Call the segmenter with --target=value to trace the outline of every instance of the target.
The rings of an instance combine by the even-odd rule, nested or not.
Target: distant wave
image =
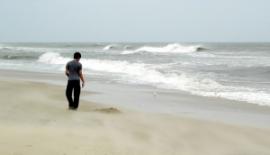
[[[4,45],[0,46],[0,50],[16,51],[31,52],[35,52],[40,53],[50,51],[63,51],[63,48],[53,48],[37,47],[28,47],[12,46],[2,46]]]
[[[113,73],[121,78],[121,80],[129,83],[140,84],[145,84],[150,85],[161,88],[174,89],[190,92],[192,94],[203,96],[219,97],[233,100],[244,101],[261,105],[270,105],[270,95],[264,92],[249,88],[243,87],[239,87],[225,86],[215,81],[214,79],[202,77],[198,74],[188,74],[184,72],[176,73],[164,73],[159,71],[156,66],[150,64],[138,63],[131,63],[127,61],[108,60],[92,59],[82,59],[81,62],[85,70],[95,71],[100,72],[112,74]],[[51,52],[47,52],[39,57],[38,62],[49,64],[64,65],[71,59],[62,56],[58,53]]]
[[[3,49],[7,48],[6,47],[5,45],[1,44],[0,45],[0,50]]]
[[[103,51],[106,51],[114,49],[121,50],[122,49],[126,50],[131,48],[131,46],[127,45],[123,46],[116,44],[110,44],[106,46],[103,48]]]
[[[122,52],[121,54],[131,54],[143,52],[158,53],[191,53],[199,51],[206,49],[204,48],[199,45],[184,45],[186,46],[179,44],[168,44],[168,45],[161,47],[144,46],[135,50],[127,50]]]
[[[30,52],[14,51],[1,51],[0,54],[0,59],[9,60],[24,60],[28,59],[26,60],[32,60],[30,59],[34,60],[37,59],[40,55],[42,53],[34,52]]]
[[[132,47],[128,45],[126,45],[125,44],[124,49],[128,49]]]
[[[102,49],[105,51],[107,51],[117,47],[117,45],[115,44],[111,44],[106,46]]]
[[[18,59],[33,59],[33,60],[37,58],[37,56],[31,55],[13,55],[9,54],[11,55],[1,55],[0,58],[1,59],[13,60]]]
[[[108,45],[104,47],[103,50],[106,51],[111,49],[112,47],[113,49],[113,45]]]

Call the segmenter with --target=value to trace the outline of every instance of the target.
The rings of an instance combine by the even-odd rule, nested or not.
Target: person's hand
[[[86,86],[85,85],[85,82],[82,82],[82,87]]]
[[[69,71],[67,70],[66,69],[65,73],[68,78],[69,75]]]

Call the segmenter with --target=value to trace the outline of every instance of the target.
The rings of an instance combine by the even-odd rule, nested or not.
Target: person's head
[[[80,52],[75,52],[74,55],[74,59],[79,60],[80,60],[81,56]]]

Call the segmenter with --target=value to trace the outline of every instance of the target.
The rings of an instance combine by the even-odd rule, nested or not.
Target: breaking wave
[[[199,45],[186,45],[186,46],[179,44],[169,44],[163,47],[159,47],[145,46],[139,48],[135,50],[127,50],[122,52],[121,54],[131,54],[143,52],[156,53],[187,53],[191,53],[196,52],[202,50],[204,50],[204,48]]]
[[[106,51],[111,49],[114,48],[115,45],[108,45],[104,47],[103,50]]]
[[[188,74],[184,72],[172,73],[166,72],[164,73],[159,71],[156,66],[151,64],[139,63],[131,63],[127,61],[108,60],[92,59],[81,59],[81,63],[83,64],[84,70],[94,71],[111,74],[114,74],[118,76],[120,81],[124,81],[129,83],[150,85],[161,88],[171,89],[175,89],[188,92],[192,94],[203,96],[219,97],[233,100],[244,101],[261,105],[270,105],[270,95],[265,92],[249,88],[243,87],[238,87],[226,86],[221,84],[217,82],[213,79],[203,77],[198,74]],[[38,62],[55,65],[64,65],[71,59],[62,56],[58,53],[51,52],[47,52],[39,57]]]
[[[51,64],[65,64],[70,60],[71,60],[70,58],[66,58],[61,56],[60,53],[52,52],[47,52],[43,54],[38,58],[38,60],[37,61],[42,63]]]

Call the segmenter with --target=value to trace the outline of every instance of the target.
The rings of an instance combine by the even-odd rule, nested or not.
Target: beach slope
[[[41,83],[18,80],[2,80],[0,82],[0,132],[0,154],[11,155],[19,154],[22,155],[49,155],[47,154],[56,155],[127,155],[195,155],[242,155],[270,155],[270,130],[244,126],[229,125],[218,122],[205,121],[188,118],[184,118],[168,115],[144,113],[124,110],[117,107],[113,107],[85,101],[81,101],[79,111],[68,111],[65,96],[65,88],[60,86],[55,86]],[[84,91],[82,95],[87,95]]]

